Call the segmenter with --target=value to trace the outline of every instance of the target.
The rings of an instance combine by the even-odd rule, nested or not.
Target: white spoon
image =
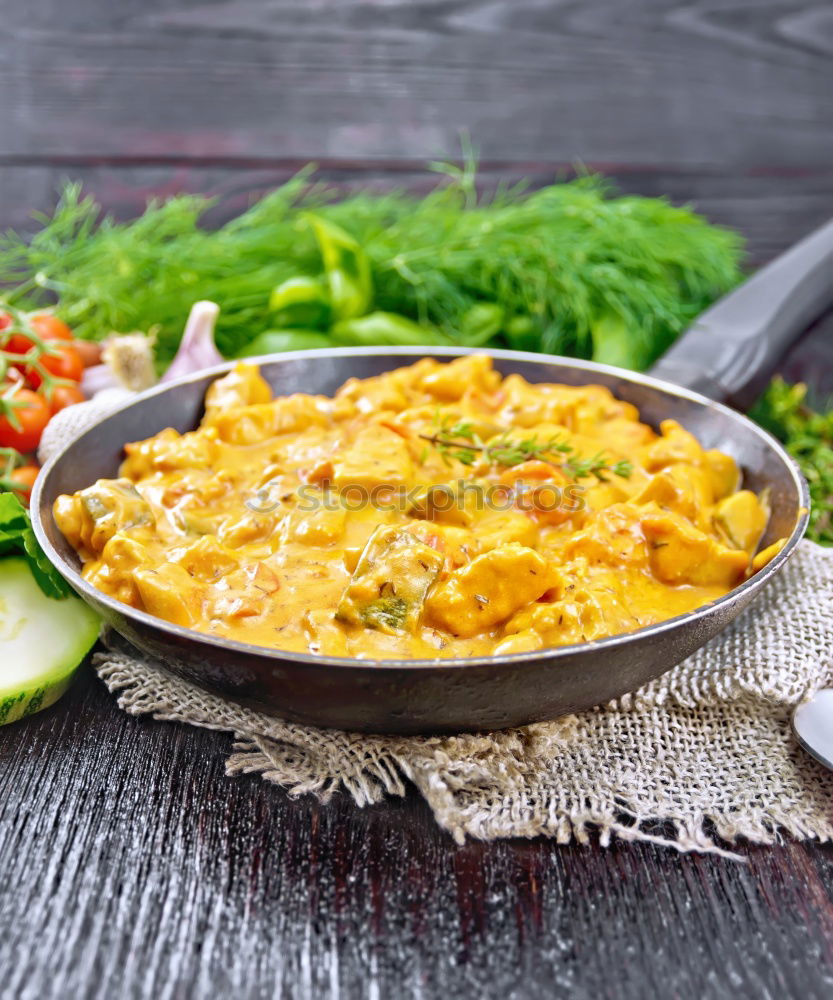
[[[833,770],[833,688],[827,688],[819,691],[808,701],[799,705],[793,714],[792,727],[800,745],[821,763]]]

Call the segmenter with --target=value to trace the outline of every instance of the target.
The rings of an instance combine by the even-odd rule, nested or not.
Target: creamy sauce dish
[[[274,399],[256,367],[243,362],[209,388],[202,425],[184,436],[171,429],[127,446],[119,480],[102,480],[54,504],[55,521],[83,560],[83,577],[105,594],[171,622],[209,634],[278,649],[357,658],[447,658],[530,651],[620,634],[687,612],[722,596],[771,559],[782,541],[755,555],[768,520],[767,498],[742,489],[734,459],[702,445],[674,420],[663,421],[658,433],[640,421],[637,410],[602,387],[531,384],[516,374],[502,379],[486,356],[474,355],[445,364],[427,359],[378,377],[349,381],[331,398],[299,394]]]

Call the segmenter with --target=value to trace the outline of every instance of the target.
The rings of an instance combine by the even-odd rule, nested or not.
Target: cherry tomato
[[[70,341],[74,340],[71,329],[62,321],[52,314],[42,313],[29,317],[29,322],[36,334],[45,341]],[[22,333],[14,333],[4,345],[4,350],[14,353],[21,354],[27,353],[33,347],[33,341]],[[1,314],[0,319],[0,331],[12,324],[12,318],[7,314]]]
[[[19,467],[14,470],[9,477],[10,481],[14,484],[14,492],[18,494],[23,502],[28,505],[31,492],[36,478],[41,469],[36,465],[32,464]]]
[[[50,313],[32,315],[29,321],[36,334],[45,340],[52,340],[73,341],[73,335],[69,326],[57,317]]]
[[[68,406],[85,401],[86,397],[82,390],[76,385],[66,386],[60,385],[54,387],[49,402],[52,414],[54,414]]]
[[[3,350],[15,354],[27,354],[33,345],[32,341],[22,334],[14,333],[9,338],[3,345]]]
[[[76,339],[72,341],[72,347],[80,356],[85,368],[99,364],[101,361],[101,355],[102,349],[100,344],[90,341]]]
[[[43,354],[40,360],[47,372],[54,376],[77,382],[83,377],[84,366],[79,355],[70,344],[61,342],[55,345],[55,354]],[[26,370],[26,380],[34,388],[38,388],[43,381],[39,372],[29,365]]]
[[[17,390],[11,398],[22,405],[15,407],[14,413],[20,428],[13,427],[6,414],[0,415],[0,447],[11,447],[22,453],[34,451],[40,440],[43,431],[51,416],[49,405],[43,397],[28,389],[22,388]]]

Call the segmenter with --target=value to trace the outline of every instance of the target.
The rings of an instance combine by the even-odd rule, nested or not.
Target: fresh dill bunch
[[[28,240],[12,232],[0,237],[0,282],[32,307],[57,301],[58,313],[83,337],[99,340],[113,331],[155,330],[160,364],[174,355],[192,302],[210,298],[222,307],[217,328],[217,345],[225,355],[235,355],[260,334],[280,326],[269,306],[272,290],[293,277],[325,278],[325,267],[309,213],[344,230],[367,263],[372,284],[372,312],[393,313],[425,325],[453,343],[501,346],[584,357],[637,369],[647,367],[701,311],[740,280],[741,239],[734,232],[710,225],[693,211],[656,198],[616,197],[603,179],[591,175],[528,192],[523,185],[503,186],[490,196],[477,196],[473,163],[462,169],[444,166],[445,178],[426,196],[364,190],[341,196],[306,170],[215,230],[208,228],[212,213],[221,210],[214,199],[188,194],[149,204],[139,219],[117,223],[75,184],[67,185],[52,216],[38,216],[39,227]],[[329,336],[327,323],[316,329]]]
[[[477,434],[473,424],[464,421],[453,423],[447,419],[439,421],[436,433],[429,435],[424,434],[419,437],[433,446],[448,466],[455,460],[466,466],[474,466],[479,460],[491,465],[511,468],[532,460],[547,462],[574,479],[594,477],[601,481],[606,481],[608,472],[626,479],[633,473],[632,464],[625,459],[609,464],[602,452],[588,458],[581,457],[570,443],[556,436],[540,441],[534,436],[519,440],[512,439],[508,432],[503,432],[486,443]]]
[[[472,206],[462,191],[450,186],[414,203],[412,212],[366,235],[364,244],[374,264],[379,308],[403,311],[459,337],[469,310],[479,302],[493,303],[503,312],[496,340],[505,346],[578,356],[633,368],[646,368],[705,307],[739,281],[740,240],[736,234],[711,226],[687,208],[674,207],[662,199],[632,197],[614,198],[601,178],[587,177],[528,193],[513,190]]]
[[[833,545],[833,407],[824,413],[816,412],[805,403],[807,388],[804,384],[789,385],[778,376],[770,384],[763,396],[750,411],[750,416],[781,440],[790,454],[795,458],[808,482],[811,496],[811,506],[808,537],[824,545]]]
[[[79,184],[66,186],[52,217],[38,217],[43,226],[27,241],[12,232],[0,237],[0,286],[25,285],[27,304],[40,305],[55,299],[61,316],[80,338],[101,339],[113,332],[154,331],[159,361],[169,361],[176,352],[191,305],[198,299],[209,299],[222,305],[215,338],[222,353],[232,354],[269,325],[268,297],[274,285],[299,273],[321,271],[313,234],[298,228],[293,205],[305,185],[291,181],[227,224],[214,231],[203,228],[205,216],[216,205],[213,198],[185,195],[150,204],[139,218],[122,224],[103,214],[94,199],[82,196]]]

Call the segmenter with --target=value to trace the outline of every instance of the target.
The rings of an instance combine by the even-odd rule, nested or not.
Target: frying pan
[[[507,728],[587,709],[635,689],[676,665],[730,624],[783,568],[807,527],[809,500],[807,487],[793,461],[770,435],[739,413],[716,400],[744,401],[795,336],[833,299],[833,222],[794,247],[704,314],[647,376],[584,361],[499,350],[489,352],[501,374],[518,373],[532,382],[598,383],[638,407],[642,419],[654,426],[672,417],[697,436],[703,446],[729,452],[743,469],[745,487],[758,491],[770,487],[772,512],[763,545],[787,536],[785,548],[763,569],[723,598],[691,612],[625,635],[531,653],[450,660],[363,660],[290,653],[210,636],[161,620],[104,595],[81,579],[78,556],[58,530],[51,513],[56,496],[84,488],[100,477],[115,477],[125,442],[150,437],[168,426],[185,433],[199,424],[206,388],[231,365],[223,365],[150,390],[95,424],[46,464],[36,484],[31,503],[35,533],[46,554],[75,591],[102,616],[129,650],[133,646],[169,670],[240,702],[295,722],[360,731],[396,733],[453,732]],[[378,375],[424,356],[448,360],[469,352],[452,348],[310,350],[258,359],[262,373],[277,395],[295,392],[331,394],[348,378]]]

